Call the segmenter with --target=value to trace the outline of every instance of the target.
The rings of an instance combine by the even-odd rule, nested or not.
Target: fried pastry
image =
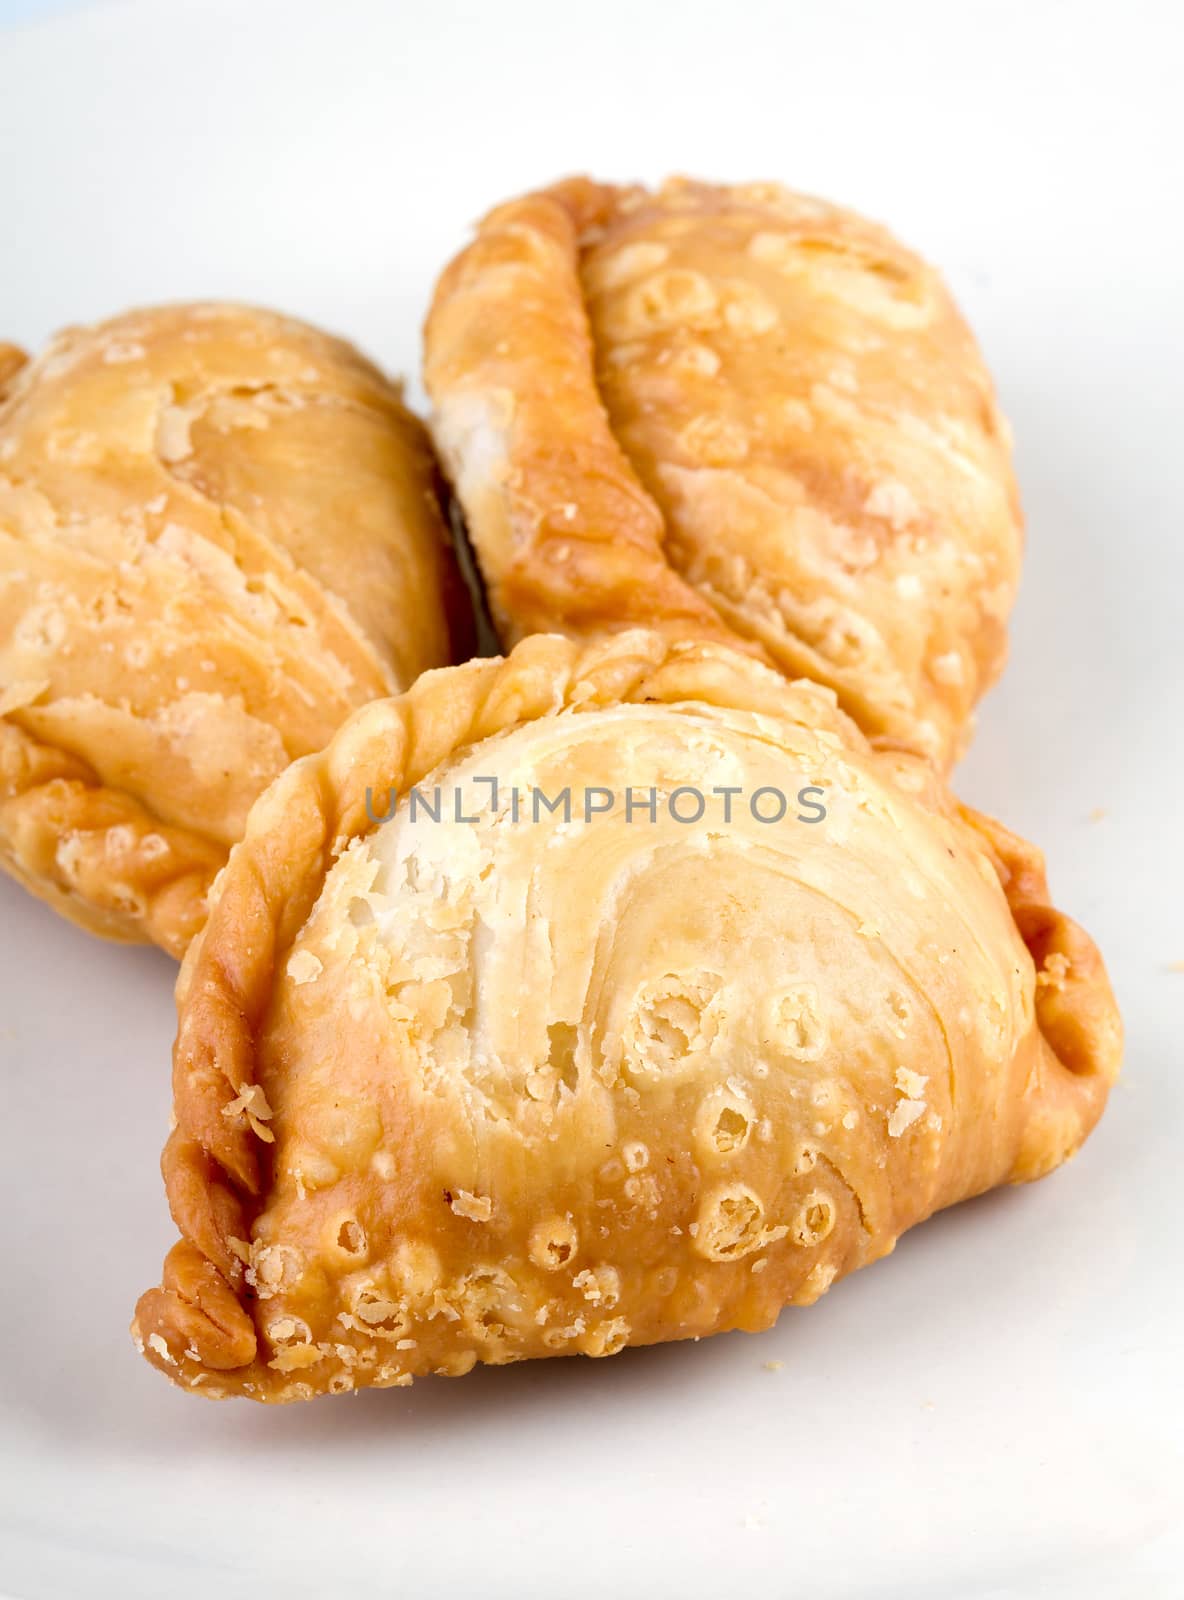
[[[968,741],[972,706],[1001,669],[1020,562],[1021,524],[1006,428],[975,342],[937,274],[881,228],[837,207],[766,184],[725,187],[678,180],[653,193],[576,179],[496,208],[440,280],[426,328],[425,369],[436,441],[466,517],[504,641],[549,628],[582,638],[643,622],[676,637],[737,638],[785,673],[828,684],[866,734],[949,763]]]
[[[824,689],[785,678],[729,647],[632,630],[588,645],[540,634],[509,655],[425,675],[405,696],[364,707],[321,752],[296,763],[257,802],[180,974],[174,1125],[162,1166],[181,1239],[137,1309],[132,1333],[149,1361],[191,1392],[281,1402],[553,1354],[608,1355],[626,1346],[771,1325],[784,1305],[811,1303],[838,1277],[889,1252],[902,1230],[992,1185],[1036,1179],[1070,1156],[1097,1120],[1118,1067],[1121,1030],[1102,962],[1087,935],[1050,904],[1038,852],[955,802],[924,757],[872,748]]]
[[[189,305],[134,312],[96,327],[66,331],[32,364],[11,346],[0,347],[0,863],[25,886],[92,931],[119,939],[155,941],[178,956],[204,917],[207,887],[243,828],[252,801],[293,758],[320,747],[359,704],[405,689],[423,669],[453,660],[452,630],[465,637],[465,611],[442,516],[430,443],[389,382],[351,347],[302,324],[271,313],[229,305]]]

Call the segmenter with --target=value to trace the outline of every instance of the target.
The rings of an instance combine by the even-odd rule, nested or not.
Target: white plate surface
[[[168,1116],[172,968],[162,956],[93,942],[0,881],[0,1590],[15,1597],[582,1596],[1159,1596],[1184,1592],[1179,1159],[1184,1100],[1184,848],[1184,581],[1181,286],[1179,24],[1166,4],[626,4],[198,2],[106,5],[0,33],[0,334],[35,347],[54,327],[155,299],[223,295],[275,304],[354,336],[389,367],[413,373],[431,279],[484,206],[556,174],[774,176],[880,215],[946,268],[984,343],[1014,427],[1031,541],[1008,678],[989,700],[959,789],[1046,846],[1057,896],[1102,942],[1129,1024],[1128,1068],[1099,1132],[1072,1166],[1034,1188],[991,1195],[918,1229],[894,1255],[771,1331],[587,1362],[547,1362],[284,1410],[198,1404],[168,1387],[134,1355],[125,1326],[172,1236],[155,1162]]]

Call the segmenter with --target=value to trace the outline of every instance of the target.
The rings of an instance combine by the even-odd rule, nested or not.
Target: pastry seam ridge
[[[510,543],[502,570],[487,569],[486,578],[499,629],[510,644],[535,631],[561,629],[577,639],[628,627],[670,628],[672,636],[722,642],[769,664],[761,644],[737,634],[671,563],[665,548],[666,518],[639,478],[626,450],[616,438],[595,376],[592,331],[578,279],[580,235],[596,218],[607,215],[617,190],[579,178],[505,204],[485,217],[475,243],[441,277],[428,318],[429,326],[450,299],[481,291],[481,280],[498,266],[483,263],[480,253],[487,228],[515,238],[534,230],[559,252],[558,272],[562,309],[572,320],[566,330],[570,371],[591,411],[580,447],[597,449],[597,492],[615,497],[614,516],[606,523],[591,517],[585,526],[554,525],[523,482],[519,505],[510,516]],[[609,561],[614,545],[620,555],[609,613],[604,611],[604,566],[594,575],[591,617],[579,581],[571,581],[562,570],[581,547],[601,564]],[[463,472],[463,458],[438,407],[434,440],[456,483]],[[585,488],[586,456],[564,462],[557,454],[547,464],[559,484],[569,477],[573,495]],[[514,394],[516,412],[534,409],[529,391]],[[558,424],[546,394],[540,407],[552,431]],[[564,508],[577,506],[577,499],[564,498]]]

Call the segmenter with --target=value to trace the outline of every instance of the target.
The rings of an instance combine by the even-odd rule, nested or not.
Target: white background
[[[1184,1586],[1180,1138],[1184,1105],[1184,868],[1184,623],[1181,27],[1169,4],[644,4],[644,0],[316,5],[201,1],[78,9],[0,34],[0,334],[35,347],[56,326],[166,297],[233,296],[280,306],[354,337],[389,368],[416,373],[419,328],[434,275],[488,204],[556,175],[774,177],[868,210],[944,266],[982,340],[1016,431],[1030,545],[1008,676],[988,702],[959,789],[1047,848],[1056,896],[1102,943],[1128,1020],[1128,1067],[1101,1128],[1078,1161],[1040,1186],[987,1197],[918,1229],[893,1256],[759,1338],[736,1336],[593,1362],[546,1362],[287,1410],[202,1405],[170,1389],[134,1355],[125,1326],[172,1236],[155,1162],[168,1117],[172,970],[163,956],[96,943],[0,881],[0,1588],[13,1597],[338,1595],[923,1597],[1177,1595]]]

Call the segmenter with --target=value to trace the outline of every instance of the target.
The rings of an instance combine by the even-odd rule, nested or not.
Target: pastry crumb
[[[323,970],[323,964],[317,956],[308,950],[299,950],[292,955],[287,962],[286,971],[294,985],[298,986],[315,981]]]
[[[148,1335],[146,1342],[148,1348],[152,1350],[160,1359],[171,1365],[177,1364],[162,1336],[155,1332]]]
[[[924,1101],[912,1099],[902,1099],[894,1108],[888,1119],[888,1131],[891,1138],[898,1138],[925,1112],[926,1106]]]
[[[902,1095],[910,1099],[920,1099],[928,1082],[928,1077],[904,1067],[896,1069],[895,1078],[895,1086]]]
[[[256,1136],[268,1143],[274,1143],[274,1134],[264,1125],[273,1115],[262,1087],[254,1083],[244,1083],[239,1086],[238,1096],[222,1106],[222,1115],[230,1121],[245,1113],[249,1125]]]

